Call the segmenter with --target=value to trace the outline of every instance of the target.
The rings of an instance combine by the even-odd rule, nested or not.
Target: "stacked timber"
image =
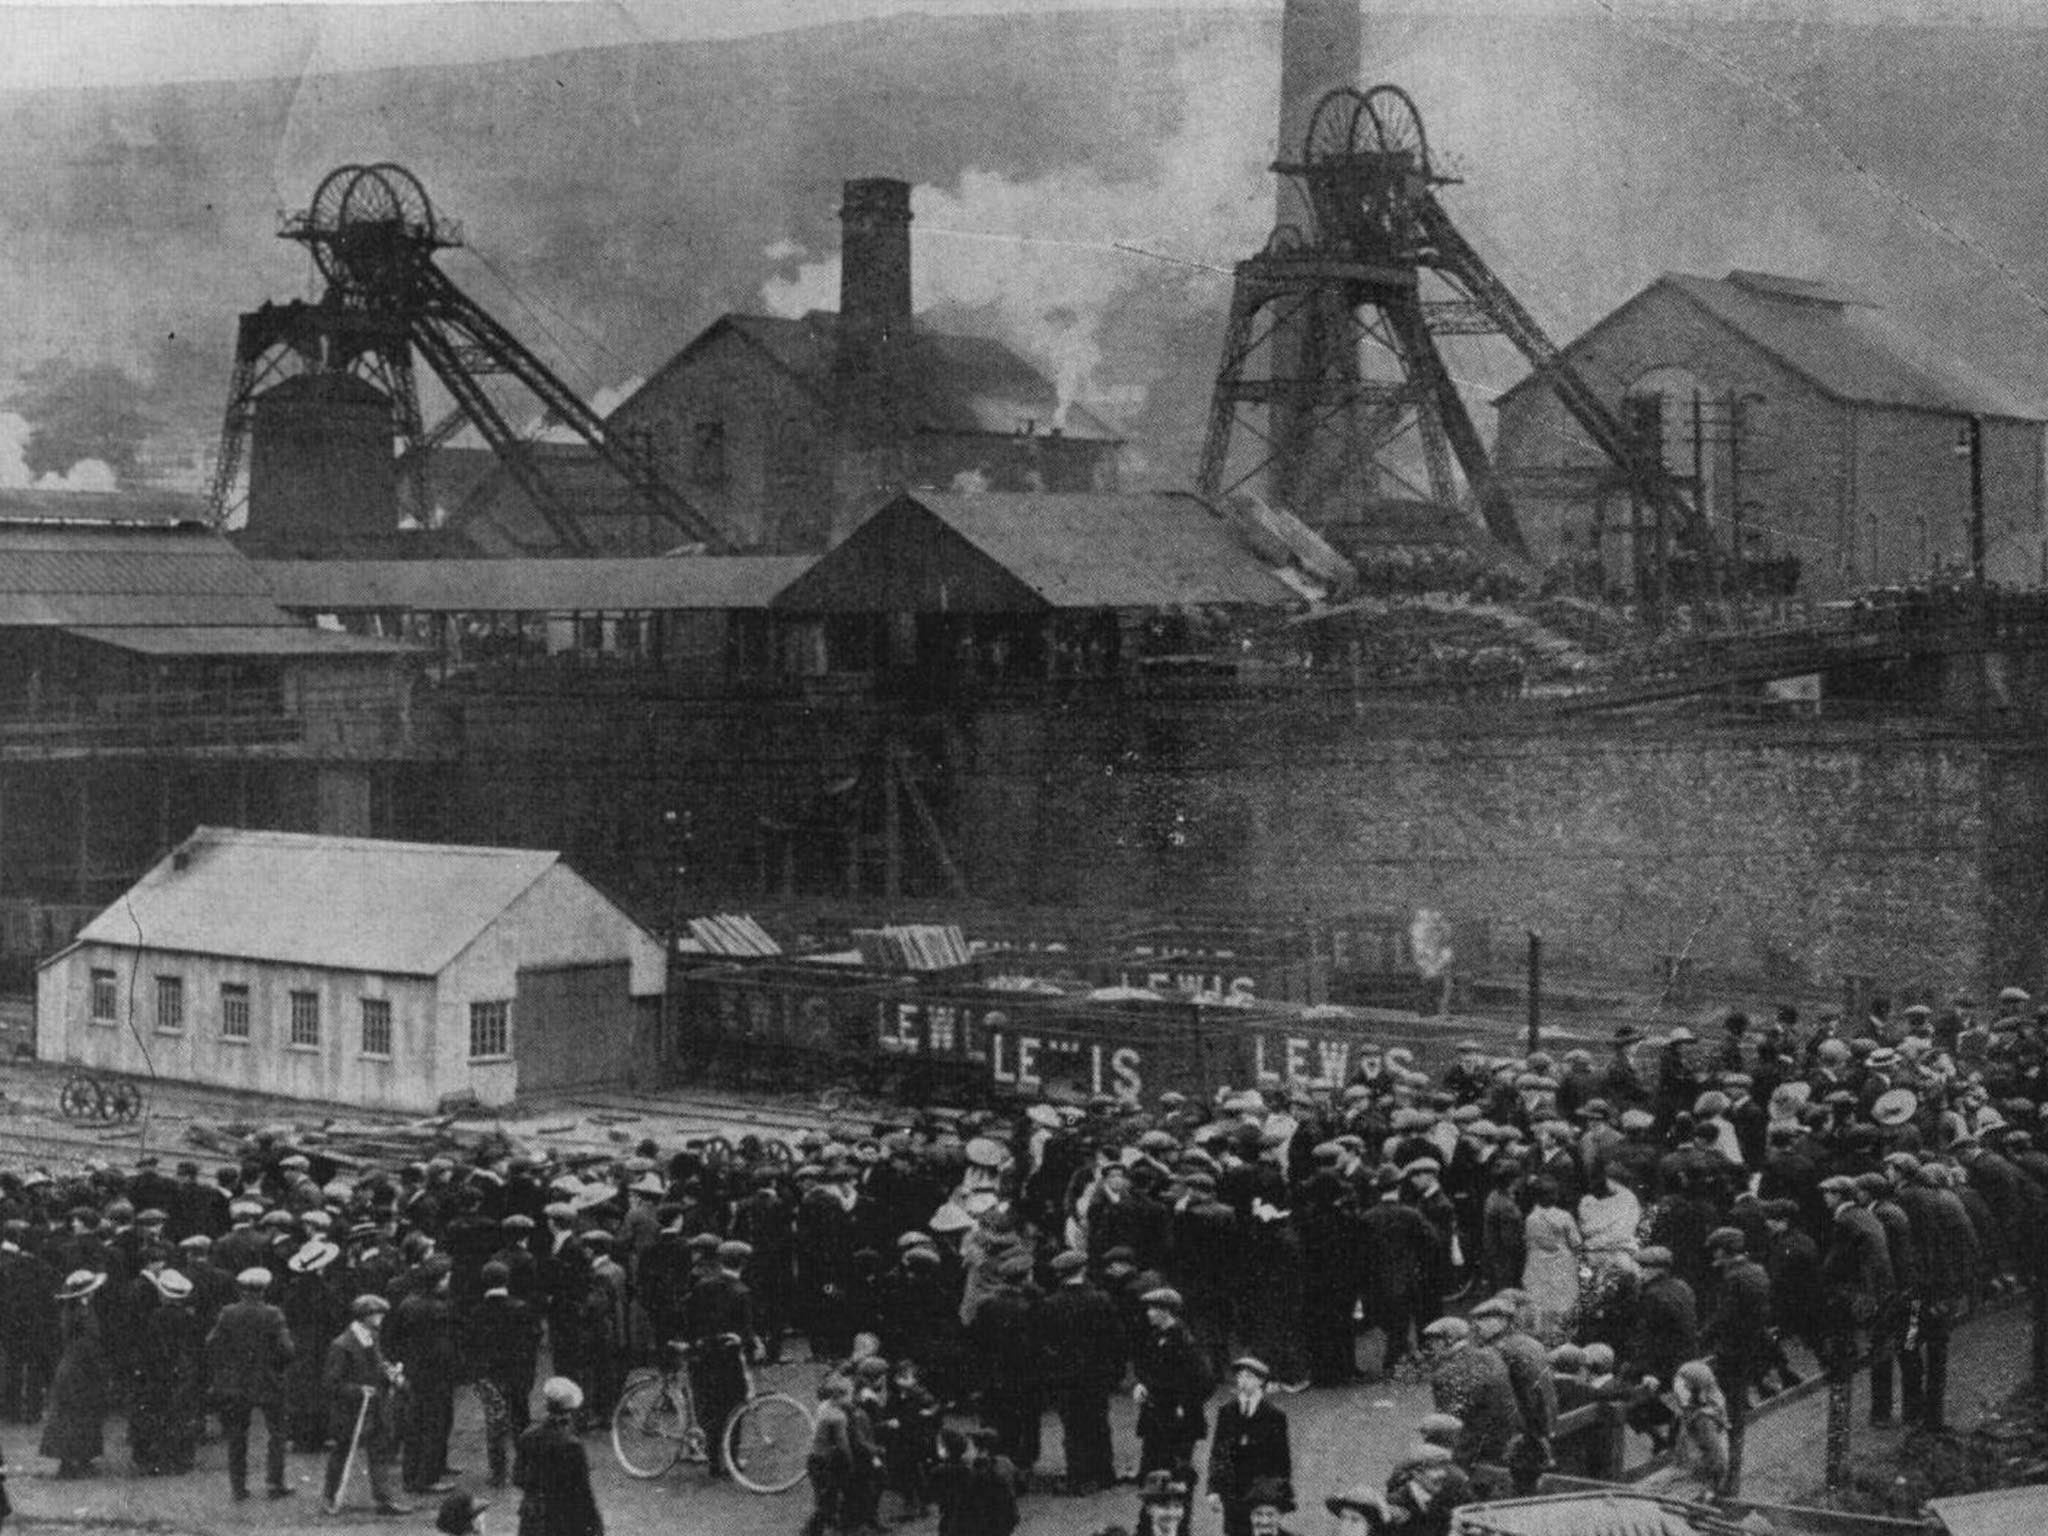
[[[783,954],[781,946],[758,922],[748,915],[723,914],[688,919],[688,928],[691,937],[704,953],[740,957],[768,957]]]
[[[855,929],[851,936],[865,964],[887,970],[935,971],[967,966],[973,957],[962,930],[956,925],[905,925],[871,929]]]

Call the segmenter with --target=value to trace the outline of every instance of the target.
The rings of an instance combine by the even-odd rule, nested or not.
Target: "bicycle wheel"
[[[736,1410],[726,1425],[724,1440],[728,1465],[736,1482],[755,1494],[778,1494],[794,1487],[805,1478],[814,1429],[811,1413],[796,1399],[780,1392],[756,1396]]]
[[[656,1479],[671,1469],[683,1455],[690,1427],[683,1402],[660,1375],[650,1375],[627,1385],[612,1414],[611,1437],[616,1460],[629,1476],[642,1479]]]

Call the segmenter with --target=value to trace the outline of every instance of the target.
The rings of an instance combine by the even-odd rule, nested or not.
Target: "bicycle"
[[[611,1435],[615,1457],[627,1475],[647,1481],[662,1476],[683,1460],[706,1465],[710,1460],[710,1443],[698,1415],[687,1371],[692,1345],[678,1341],[667,1345],[665,1366],[658,1370],[643,1370],[628,1382],[612,1414]],[[741,1351],[747,1396],[722,1425],[721,1440],[734,1481],[752,1493],[767,1495],[786,1492],[805,1479],[815,1423],[808,1408],[788,1393],[759,1389]],[[735,1335],[722,1335],[722,1340],[738,1347],[742,1342]]]

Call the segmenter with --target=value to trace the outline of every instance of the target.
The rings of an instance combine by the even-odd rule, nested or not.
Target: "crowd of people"
[[[1837,1385],[1864,1378],[1871,1422],[1945,1426],[1949,1333],[1981,1298],[2039,1279],[2048,1249],[2048,1151],[2033,1144],[2048,1086],[2048,1014],[2009,988],[1993,1010],[1878,1007],[1866,1021],[1726,1018],[1717,1040],[1620,1028],[1598,1048],[1504,1058],[1469,1040],[1435,1077],[1368,1052],[1343,1086],[1054,1103],[823,1126],[787,1144],[753,1136],[565,1161],[497,1145],[379,1170],[270,1134],[209,1174],[196,1163],[0,1174],[0,1416],[42,1424],[40,1450],[62,1477],[87,1476],[108,1459],[107,1423],[118,1416],[136,1473],[179,1475],[217,1423],[234,1499],[249,1498],[252,1421],[264,1421],[264,1490],[288,1497],[287,1454],[324,1456],[331,1508],[361,1465],[380,1512],[446,1492],[458,1392],[480,1404],[488,1482],[522,1490],[522,1536],[599,1536],[579,1436],[605,1427],[629,1375],[681,1340],[715,1475],[729,1475],[718,1429],[749,1392],[748,1366],[801,1347],[820,1369],[808,1531],[837,1536],[936,1514],[941,1536],[1009,1536],[1022,1498],[1133,1486],[1138,1531],[1186,1536],[1208,1505],[1227,1536],[1273,1536],[1297,1501],[1287,1399],[1392,1372],[1428,1379],[1433,1401],[1387,1483],[1325,1498],[1338,1530],[1440,1536],[1460,1503],[1561,1471],[1614,1476],[1614,1436],[1560,1436],[1559,1416],[1591,1404],[1714,1484],[1727,1477],[1752,1402],[1818,1369]],[[1109,1405],[1126,1391],[1138,1405],[1132,1442],[1119,1445]],[[1048,1419],[1061,1437],[1061,1481],[1039,1473]]]

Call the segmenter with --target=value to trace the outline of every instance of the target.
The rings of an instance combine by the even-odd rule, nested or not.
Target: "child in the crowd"
[[[906,1518],[917,1519],[926,1514],[930,1501],[930,1480],[941,1414],[936,1397],[921,1384],[917,1362],[905,1356],[890,1367],[888,1389],[875,1422],[882,1452],[884,1487],[898,1495]]]
[[[966,1431],[943,1431],[932,1485],[938,1508],[938,1536],[1011,1536],[1019,1522],[1017,1495],[1018,1476],[1013,1463],[993,1451],[997,1436],[993,1430],[977,1428]]]
[[[857,1427],[853,1380],[843,1368],[833,1368],[822,1379],[817,1390],[819,1403],[807,1468],[814,1499],[814,1509],[804,1528],[805,1536],[840,1536],[857,1529],[862,1487],[872,1470],[863,1464],[861,1442],[865,1431]]]
[[[1675,1448],[1680,1465],[1689,1466],[1710,1492],[1720,1489],[1726,1480],[1729,1465],[1728,1408],[1723,1392],[1706,1361],[1694,1360],[1681,1365],[1674,1378],[1673,1390],[1679,1422]]]

